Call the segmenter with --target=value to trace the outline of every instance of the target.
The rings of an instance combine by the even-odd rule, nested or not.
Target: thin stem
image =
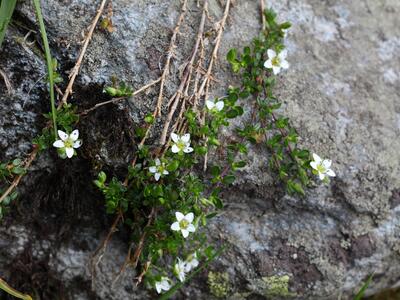
[[[53,66],[51,54],[44,22],[41,9],[40,2],[39,0],[33,0],[40,28],[40,30],[45,50],[45,54],[49,79],[50,89],[50,97],[52,116],[53,125],[55,137],[57,137],[57,126],[56,122],[57,118],[57,111],[55,105],[54,85]]]
[[[10,286],[3,280],[0,277],[0,289],[3,290],[9,294],[20,299],[27,300],[32,300],[31,296],[24,294],[14,289]]]

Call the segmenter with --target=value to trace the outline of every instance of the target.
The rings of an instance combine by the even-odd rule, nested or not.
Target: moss
[[[289,282],[290,278],[287,274],[283,276],[277,276],[263,277],[262,279],[266,284],[267,286],[266,295],[273,296],[293,296],[293,293],[289,292]]]
[[[230,289],[229,275],[225,271],[224,273],[220,272],[209,272],[207,281],[211,294],[218,298],[225,298],[228,296]]]
[[[259,279],[252,280],[249,286],[249,289],[258,294],[263,296],[270,297],[291,297],[296,295],[289,291],[289,284],[290,276],[286,275],[281,276],[275,275],[268,277],[263,277]]]

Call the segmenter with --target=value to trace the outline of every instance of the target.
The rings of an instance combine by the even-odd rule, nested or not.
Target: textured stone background
[[[268,154],[260,149],[252,149],[249,166],[242,172],[235,186],[225,192],[226,209],[209,227],[211,240],[228,245],[226,252],[211,266],[210,270],[229,274],[227,299],[246,299],[281,298],[272,294],[281,286],[281,294],[288,285],[292,299],[349,299],[370,273],[376,274],[368,293],[400,285],[400,17],[400,2],[396,0],[371,1],[268,0],[281,19],[293,22],[286,41],[291,68],[280,77],[276,93],[285,103],[282,113],[288,115],[299,132],[304,146],[333,160],[333,167],[338,175],[329,186],[319,186],[309,190],[305,199],[288,197],[274,184],[266,165]],[[155,294],[132,286],[133,273],[128,271],[114,287],[111,283],[124,259],[127,247],[123,230],[114,237],[91,283],[90,257],[111,223],[104,214],[101,196],[92,189],[88,171],[99,165],[117,171],[130,159],[130,131],[154,105],[156,90],[131,101],[101,110],[79,123],[85,143],[79,159],[61,163],[52,153],[41,156],[23,183],[21,200],[0,230],[0,275],[23,289],[35,288],[44,299],[153,299]],[[113,0],[115,33],[96,31],[85,59],[72,101],[84,108],[103,100],[102,86],[113,74],[137,87],[159,76],[159,68],[179,11],[179,1],[145,0]],[[43,123],[42,113],[48,110],[44,80],[45,65],[36,48],[21,42],[27,30],[15,25],[9,31],[0,56],[0,67],[8,74],[14,88],[13,96],[7,96],[4,84],[0,81],[0,159],[11,158],[28,153],[31,139],[38,133]],[[61,74],[65,76],[77,58],[82,31],[89,25],[97,7],[97,0],[44,0],[43,8],[53,53],[61,64]],[[222,59],[229,49],[246,45],[260,28],[258,1],[236,0],[223,38],[220,53]],[[189,54],[201,12],[192,0],[188,17],[178,41],[179,50],[171,73],[177,76],[181,62]],[[204,299],[211,297],[206,271],[178,294],[178,298]],[[212,93],[220,95],[228,85],[237,83],[223,58],[215,71],[219,82]],[[26,27],[37,30],[30,1],[22,1],[15,16]],[[210,0],[210,16],[216,21],[223,13],[218,1]],[[172,93],[178,82],[174,78],[167,86],[166,95]]]

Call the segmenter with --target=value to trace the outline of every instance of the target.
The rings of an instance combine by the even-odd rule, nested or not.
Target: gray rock
[[[226,209],[208,227],[210,239],[229,246],[210,268],[213,272],[228,273],[227,299],[287,298],[300,299],[337,299],[341,294],[346,299],[357,290],[369,274],[376,274],[368,294],[399,285],[400,225],[400,51],[400,4],[396,0],[376,1],[346,1],[289,0],[267,2],[277,11],[280,20],[293,22],[286,41],[291,68],[280,77],[276,93],[285,104],[282,113],[288,116],[299,132],[304,146],[321,155],[332,159],[337,176],[329,186],[318,186],[307,191],[307,197],[300,199],[287,196],[273,184],[273,177],[267,167],[267,153],[257,148],[251,150],[248,167],[242,171],[234,187],[225,191]],[[23,248],[30,245],[33,259],[41,259],[48,265],[48,271],[65,286],[70,299],[153,299],[154,294],[131,284],[135,274],[129,269],[113,287],[112,282],[128,251],[122,232],[113,237],[93,279],[89,265],[91,255],[108,228],[101,209],[93,213],[93,207],[102,207],[101,196],[83,186],[90,183],[90,178],[75,186],[81,193],[64,196],[56,194],[53,199],[39,202],[35,217],[42,220],[23,225],[21,216],[13,221],[8,220],[1,232],[0,245],[5,245],[11,251],[2,251],[0,271],[11,277],[11,268],[2,262],[15,261]],[[85,106],[102,101],[101,86],[114,75],[137,88],[158,77],[172,30],[179,12],[179,1],[143,1],[113,0],[115,33],[97,30],[89,47],[72,101]],[[45,72],[43,60],[30,50],[17,46],[13,35],[19,29],[11,29],[1,54],[0,67],[9,75],[15,90],[13,98],[5,96],[4,85],[0,81],[0,146],[2,159],[22,155],[30,149],[29,142],[39,129],[38,119],[45,106],[40,100],[45,89],[43,81],[27,95],[28,91]],[[129,158],[129,131],[155,106],[156,90],[117,106],[112,106],[81,123],[85,139],[94,149],[82,149],[83,156],[93,158],[97,152],[99,165],[122,167]],[[96,9],[92,1],[48,1],[42,1],[54,56],[61,62],[61,73],[67,74],[77,56],[82,32],[90,23]],[[219,62],[215,75],[218,80],[211,92],[220,96],[228,85],[239,83],[223,58],[229,49],[246,45],[260,29],[258,1],[238,0],[233,8],[222,42]],[[188,18],[179,35],[177,56],[172,65],[171,79],[166,88],[166,97],[176,89],[180,64],[189,55],[201,11],[191,2]],[[179,299],[211,297],[205,273],[177,294]],[[57,166],[52,169],[53,174],[66,167],[62,183],[67,186],[73,181],[76,164]],[[30,2],[24,2],[17,9],[27,24],[35,22]],[[63,209],[74,212],[80,209],[75,226],[63,227]],[[222,11],[218,1],[210,0],[209,15],[217,21]],[[26,185],[51,178],[39,171],[28,177]],[[104,117],[105,121],[115,120],[118,127],[108,128],[97,121]],[[46,236],[41,235],[43,226],[54,226],[58,230],[53,230]],[[40,184],[34,195],[43,195]],[[30,199],[29,195],[22,199],[23,206]],[[110,141],[110,137],[117,135],[122,138]],[[24,104],[32,106],[32,110],[23,109]],[[73,232],[64,238],[63,231]]]

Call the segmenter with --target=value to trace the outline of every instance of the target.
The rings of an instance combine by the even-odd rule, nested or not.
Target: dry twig
[[[75,79],[79,72],[81,64],[92,36],[99,19],[103,12],[105,4],[106,4],[107,0],[102,0],[96,15],[91,24],[88,33],[85,38],[84,40],[84,44],[80,52],[80,54],[76,63],[72,70],[71,74],[69,76],[70,79],[67,87],[64,93],[64,95],[62,99],[62,103],[67,103],[67,99],[68,97],[72,92],[72,87],[74,83]]]
[[[12,86],[8,77],[4,71],[0,69],[0,75],[2,76],[6,87],[9,95],[11,95],[13,90],[12,87]]]

